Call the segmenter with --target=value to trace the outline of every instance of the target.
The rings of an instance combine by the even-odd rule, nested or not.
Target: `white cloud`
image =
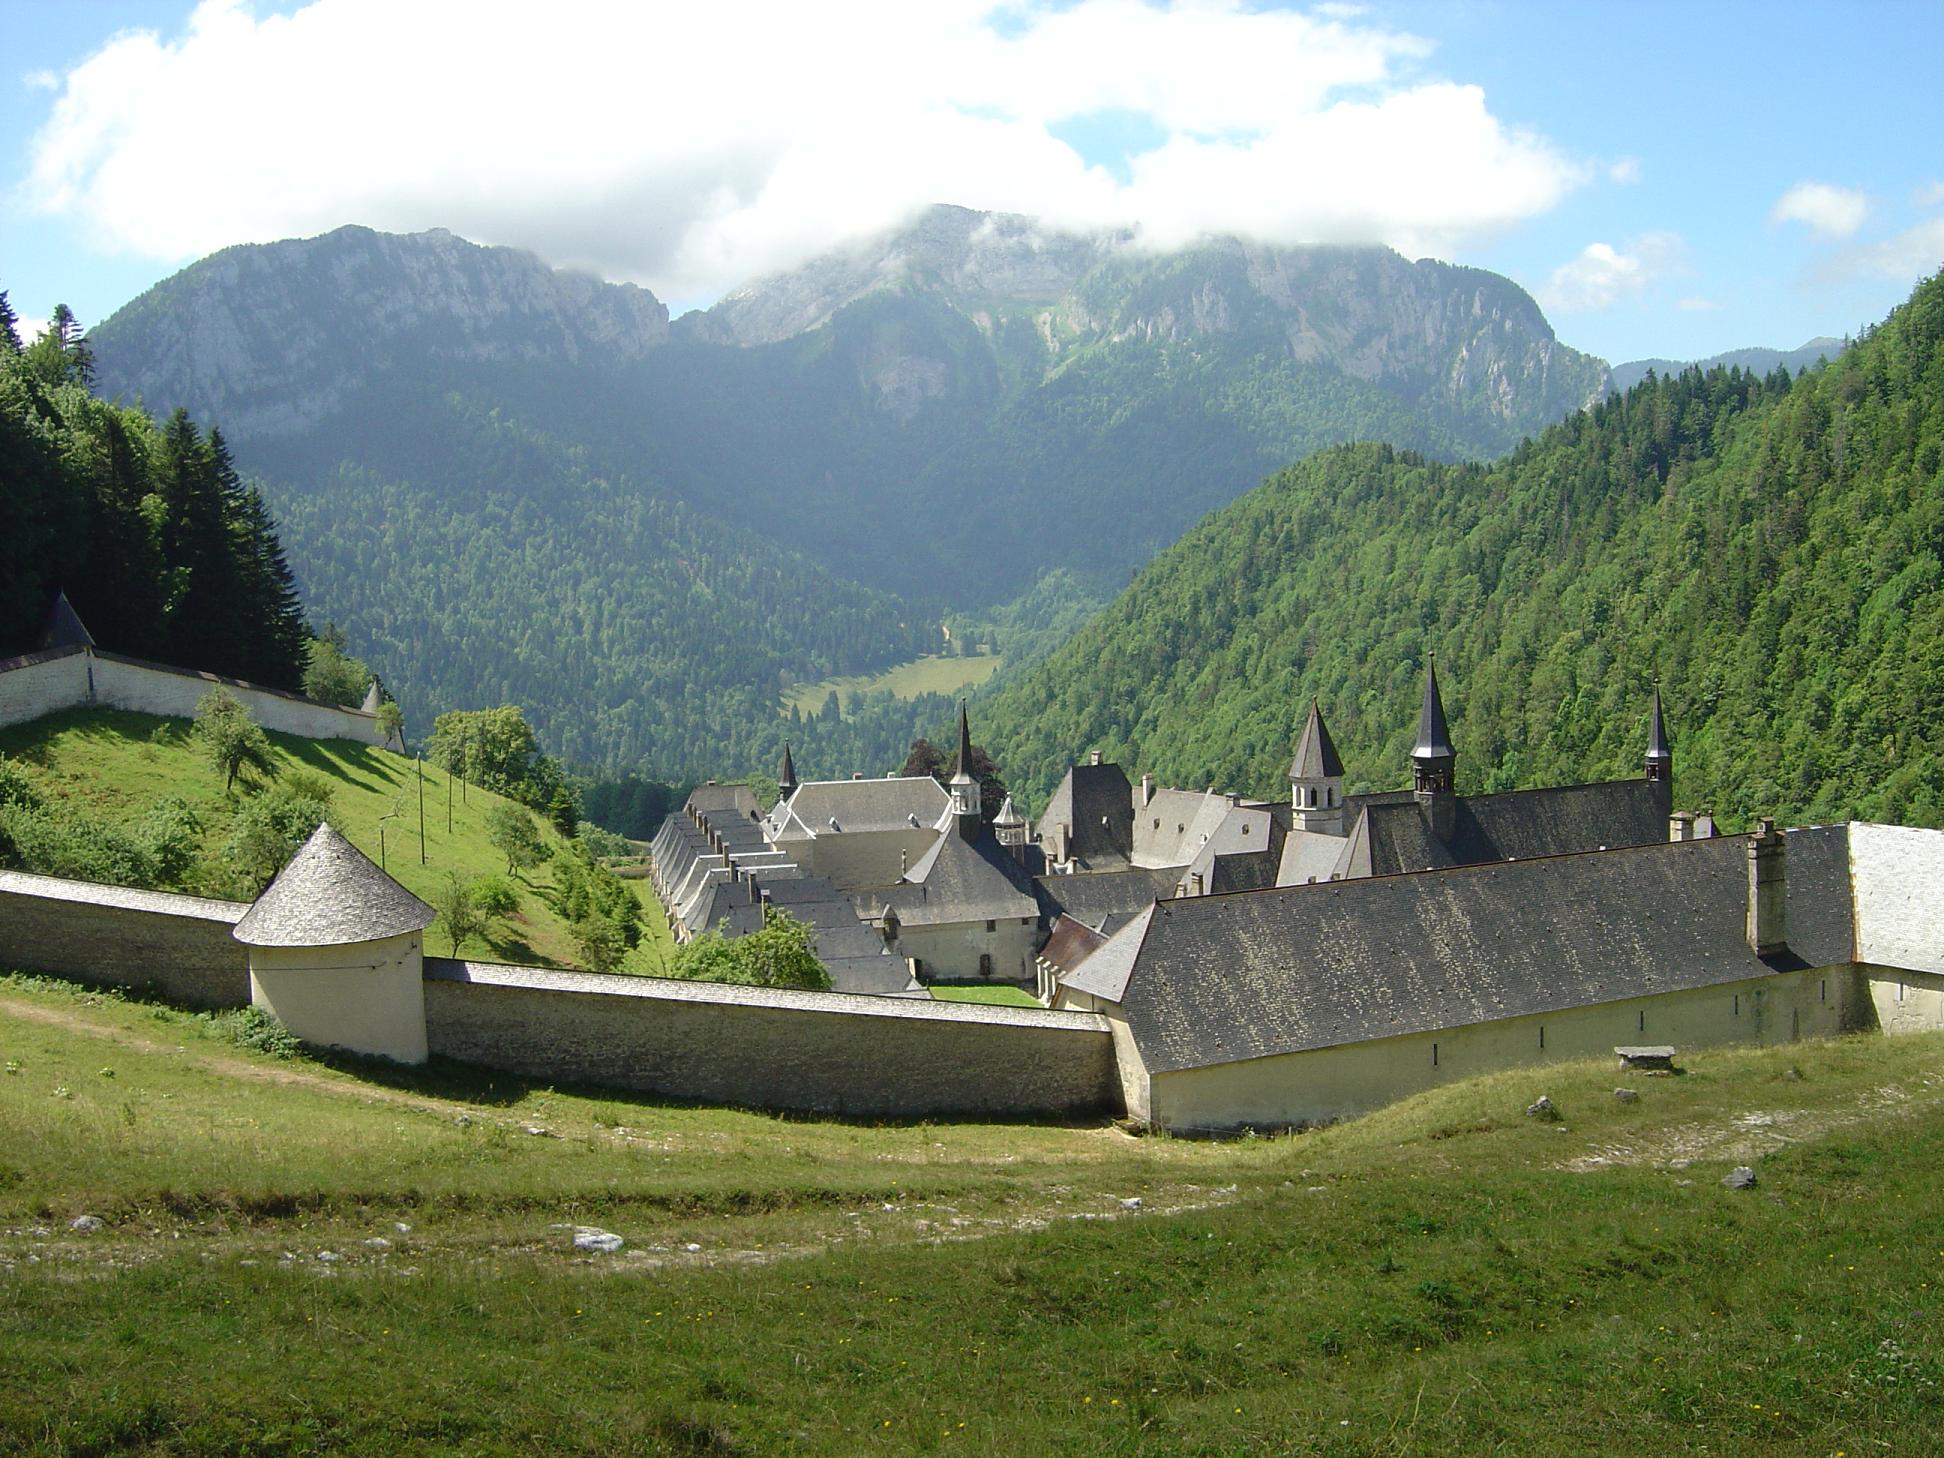
[[[17,337],[23,345],[32,343],[45,333],[48,326],[47,320],[17,316],[15,325]]]
[[[23,85],[30,90],[43,91],[54,91],[60,88],[60,78],[55,72],[44,69],[37,69],[26,73],[21,77]]]
[[[1821,182],[1802,182],[1785,192],[1772,208],[1771,222],[1802,222],[1818,235],[1831,238],[1852,236],[1862,224],[1869,211],[1869,201],[1861,191],[1841,188]]]
[[[1944,270],[1944,217],[1928,220],[1882,242],[1847,248],[1828,261],[1819,272],[1821,276],[1832,278],[1878,277],[1915,283],[1919,278]]]
[[[616,0],[557,0],[540,13],[516,0],[318,0],[291,13],[259,16],[240,0],[204,0],[179,38],[126,32],[65,75],[51,115],[34,140],[22,198],[44,212],[81,220],[99,247],[174,262],[229,244],[317,232],[350,221],[398,231],[436,226],[649,285],[668,298],[698,298],[939,201],[1033,213],[1059,224],[1131,226],[1158,243],[1221,231],[1280,241],[1388,241],[1410,252],[1451,250],[1548,210],[1589,171],[1545,140],[1500,121],[1475,86],[1410,79],[1429,45],[1337,6],[1310,15],[1227,0],[1023,0],[827,0],[729,0],[681,9]],[[1116,173],[1059,140],[1061,126],[1111,111],[1137,113],[1163,138]]]
[[[1615,184],[1630,185],[1639,182],[1642,172],[1640,159],[1631,156],[1618,159],[1608,165],[1608,179]]]
[[[1713,312],[1721,310],[1723,305],[1716,301],[1700,296],[1687,296],[1680,299],[1676,305],[1679,310],[1687,312]]]
[[[1610,308],[1623,297],[1638,292],[1684,267],[1685,251],[1682,239],[1674,233],[1654,232],[1637,236],[1621,249],[1600,241],[1588,245],[1573,259],[1555,269],[1545,285],[1536,291],[1537,298],[1549,313],[1593,312]]]
[[[1944,204],[1944,180],[1927,182],[1913,190],[1913,203],[1919,207],[1928,207]]]

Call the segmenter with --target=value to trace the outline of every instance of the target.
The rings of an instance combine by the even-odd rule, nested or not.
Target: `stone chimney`
[[[1696,840],[1695,825],[1695,813],[1688,811],[1674,811],[1669,818],[1669,841],[1676,843]]]
[[[1151,772],[1142,774],[1140,784],[1141,803],[1144,808],[1151,804],[1155,789],[1155,779],[1153,774]]]
[[[1747,941],[1757,956],[1765,956],[1783,949],[1787,941],[1786,910],[1786,843],[1784,835],[1777,831],[1772,818],[1762,817],[1747,842],[1748,880]]]
[[[1095,749],[1090,752],[1089,762],[1090,766],[1100,766],[1103,762],[1103,756],[1101,750]]]

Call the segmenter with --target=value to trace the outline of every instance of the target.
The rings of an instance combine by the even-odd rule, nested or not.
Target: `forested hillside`
[[[1200,524],[1064,648],[985,710],[980,730],[1013,785],[1043,798],[1071,757],[1093,747],[1168,782],[1281,795],[1293,740],[1312,693],[1319,698],[1356,788],[1405,785],[1424,657],[1434,651],[1458,749],[1460,787],[1476,790],[1638,773],[1651,685],[1660,677],[1675,740],[1677,804],[1717,810],[1733,824],[1759,811],[1801,822],[1853,815],[1925,825],[1944,823],[1944,287],[1935,277],[1835,364],[1796,380],[1723,369],[1651,381],[1551,429],[1494,465],[1442,465],[1383,446],[1357,445],[1316,454]]]
[[[139,408],[109,404],[94,395],[92,348],[67,311],[58,309],[51,328],[24,349],[6,295],[0,292],[0,657],[36,648],[53,597],[62,590],[98,642],[107,649],[295,690],[305,669],[308,638],[277,532],[258,490],[242,481],[220,431],[203,434],[181,409],[160,426]]]
[[[900,758],[914,733],[946,717],[943,705],[862,704],[794,726],[778,714],[782,686],[878,670],[936,648],[947,616],[1024,627],[1035,647],[1201,517],[1285,462],[1334,441],[1379,437],[1441,457],[1487,456],[1601,392],[1605,366],[1560,344],[1531,298],[1504,278],[1373,249],[1265,249],[1230,241],[1163,255],[1132,254],[1110,238],[1055,234],[1027,220],[940,207],[903,229],[746,290],[671,327],[653,295],[546,268],[533,257],[436,233],[396,238],[353,227],[314,239],[226,250],[166,281],[103,323],[93,335],[107,389],[217,421],[285,526],[298,581],[312,615],[338,621],[415,713],[503,700],[521,703],[551,748],[584,766],[668,778],[772,769],[787,734],[805,774],[840,774]]]

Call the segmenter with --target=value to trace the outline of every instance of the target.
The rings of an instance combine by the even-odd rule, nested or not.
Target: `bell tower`
[[[1289,770],[1294,828],[1340,836],[1345,835],[1344,769],[1314,697]]]

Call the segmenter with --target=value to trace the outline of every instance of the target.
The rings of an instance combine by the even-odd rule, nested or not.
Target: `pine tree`
[[[9,301],[6,291],[0,289],[0,352],[16,356],[21,353],[22,345],[18,332],[18,318]]]

